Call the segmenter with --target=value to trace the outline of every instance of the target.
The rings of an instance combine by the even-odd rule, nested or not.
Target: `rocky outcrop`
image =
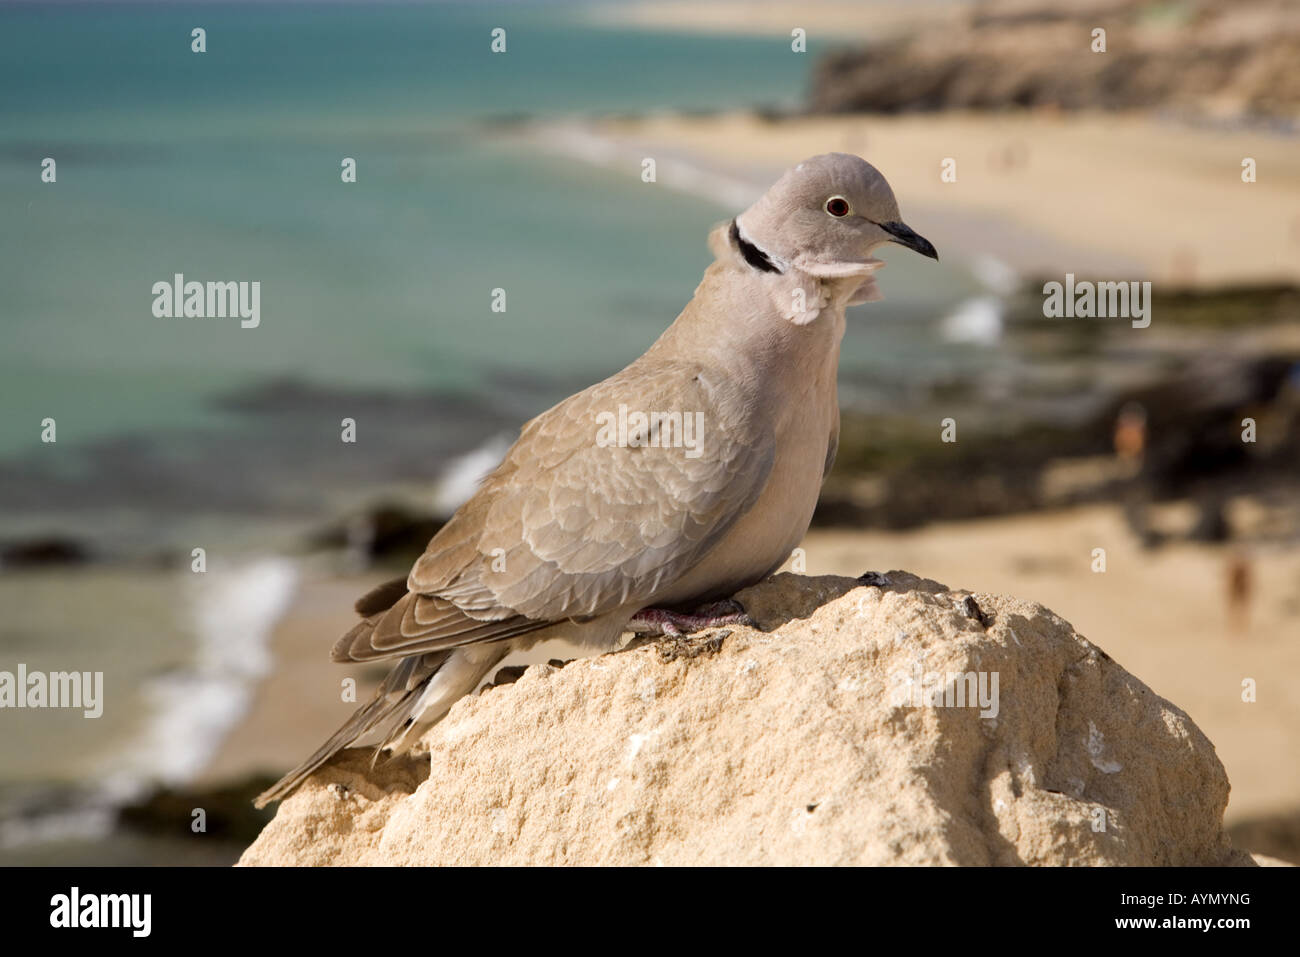
[[[1300,108],[1300,74],[1293,68],[1300,56],[1300,17],[1286,0],[1237,0],[1229,5],[1205,0],[1170,5],[1162,0],[1094,0],[1066,5],[1035,0],[989,0],[972,5],[964,21],[943,29],[926,28],[906,42],[891,40],[864,48],[833,51],[818,63],[809,104],[812,112],[886,112],[1042,107],[1080,109],[1178,108],[1214,114],[1295,117]],[[1106,31],[1105,51],[1094,50],[1097,29]]]
[[[288,800],[241,860],[242,864],[721,864],[1204,865],[1250,862],[1231,847],[1221,822],[1230,786],[1213,746],[1191,721],[1045,607],[1018,599],[953,592],[939,584],[895,571],[884,585],[837,577],[778,576],[738,595],[757,623],[554,666],[533,665],[517,681],[461,701],[424,739],[429,755],[371,766],[368,752],[346,751]]]

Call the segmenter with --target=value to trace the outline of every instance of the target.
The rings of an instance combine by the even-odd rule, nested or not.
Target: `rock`
[[[82,542],[57,535],[51,535],[4,543],[0,543],[0,567],[9,569],[80,565],[91,561],[91,555],[88,549]]]
[[[1209,115],[1294,118],[1300,110],[1300,76],[1293,66],[1300,53],[1300,22],[1281,0],[1238,0],[1231,4],[1194,0],[1173,6],[1160,0],[1111,0],[1065,5],[1033,0],[990,0],[970,6],[950,27],[920,30],[907,41],[892,37],[862,49],[833,50],[816,63],[808,108],[819,113],[867,111],[888,113],[945,110],[993,110],[1030,107],[1068,110],[1165,108]],[[1107,29],[1107,50],[1094,52],[1094,29]]]
[[[279,808],[275,817],[239,860],[241,865],[334,865],[382,862],[379,845],[386,826],[397,805],[407,799],[428,776],[428,758],[391,758],[373,769],[370,750],[348,748]]]
[[[290,797],[241,860],[241,864],[843,864],[1250,865],[1249,856],[1232,848],[1221,822],[1230,786],[1212,745],[1184,712],[1162,699],[1053,613],[1031,602],[983,594],[973,596],[900,572],[890,572],[881,586],[847,578],[779,575],[738,595],[759,627],[703,634],[667,646],[654,642],[557,667],[534,664],[516,681],[464,699],[422,740],[430,756],[369,767],[368,752],[347,751]],[[961,691],[984,678],[985,706],[936,706],[906,699],[909,678],[918,693],[946,673],[973,674]]]
[[[368,563],[380,561],[412,561],[422,553],[431,539],[446,522],[446,518],[393,502],[384,502],[369,508],[344,522],[319,531],[310,538],[310,545],[319,548],[348,548]]]
[[[274,782],[275,776],[257,773],[211,786],[175,788],[161,787],[121,808],[118,813],[119,825],[136,833],[152,837],[174,837],[201,833],[213,842],[229,842],[236,851],[256,837],[271,817],[267,811],[254,808],[251,801]],[[198,808],[203,810],[203,830],[194,832],[195,818],[194,813]]]

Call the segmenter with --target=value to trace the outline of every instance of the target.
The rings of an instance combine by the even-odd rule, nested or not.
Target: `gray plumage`
[[[258,807],[287,795],[333,754],[364,736],[377,735],[380,748],[404,746],[480,683],[508,653],[557,636],[596,650],[612,648],[638,610],[717,600],[764,578],[783,563],[805,534],[839,436],[836,373],[846,305],[878,298],[872,275],[881,264],[869,254],[884,242],[898,242],[937,259],[930,244],[903,225],[892,192],[880,173],[855,155],[827,154],[810,159],[786,173],[754,206],[710,235],[715,258],[686,308],[645,354],[618,373],[556,405],[526,424],[501,464],[432,540],[405,580],[381,585],[356,603],[362,620],[332,648],[336,662],[400,659],[375,696],[314,754],[257,799]],[[597,442],[600,416],[620,409],[703,415],[698,456],[679,447],[620,446]]]

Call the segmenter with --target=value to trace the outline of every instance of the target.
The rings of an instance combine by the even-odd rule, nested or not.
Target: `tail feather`
[[[255,799],[254,806],[259,808],[288,796],[304,781],[338,752],[386,721],[392,720],[396,726],[404,722],[429,681],[445,663],[451,653],[443,652],[403,658],[386,678],[370,701],[358,710],[314,753]],[[391,726],[376,752],[391,738]]]
[[[382,727],[375,758],[385,748],[401,749],[413,730],[421,731],[443,717],[455,702],[475,688],[510,651],[505,643],[487,643],[403,658],[385,679],[370,702],[363,706],[313,754],[253,801],[257,808],[286,797],[338,752],[363,736]]]

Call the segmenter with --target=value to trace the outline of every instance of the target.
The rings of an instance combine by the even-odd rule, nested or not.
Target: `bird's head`
[[[904,223],[891,187],[877,169],[856,155],[830,152],[807,159],[785,173],[754,205],[736,218],[735,227],[741,240],[760,251],[779,268],[794,268],[821,278],[863,276],[881,264],[871,258],[871,251],[886,243],[897,243],[935,260],[939,258],[934,246]]]

